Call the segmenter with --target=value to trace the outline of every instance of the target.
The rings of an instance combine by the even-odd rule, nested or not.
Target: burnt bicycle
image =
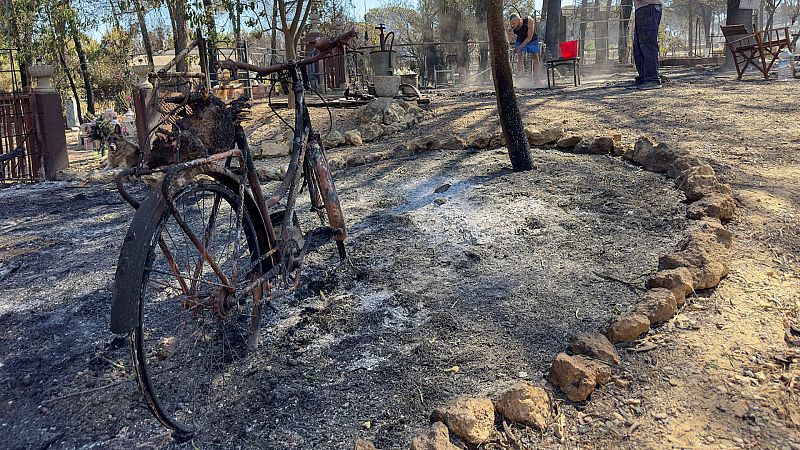
[[[136,209],[121,249],[115,277],[111,317],[111,332],[129,335],[136,377],[149,409],[181,441],[225,427],[225,422],[236,419],[227,412],[247,394],[245,386],[252,369],[236,363],[255,350],[259,343],[262,309],[275,295],[282,295],[300,285],[300,269],[307,253],[322,243],[335,240],[340,258],[346,259],[344,241],[348,233],[320,135],[312,126],[304,94],[308,88],[307,67],[347,44],[356,34],[352,31],[332,39],[320,38],[315,45],[316,53],[307,59],[264,67],[230,61],[218,61],[219,68],[233,72],[244,70],[263,76],[278,74],[291,84],[294,94],[294,138],[287,173],[271,197],[263,194],[241,122],[246,114],[246,101],[220,107],[221,101],[205,90],[171,94],[166,101],[176,104],[185,120],[207,121],[209,129],[208,136],[187,134],[179,122],[157,140],[161,148],[172,148],[175,154],[163,160],[124,171],[116,178],[119,194]],[[124,187],[126,177],[148,175],[162,173],[163,177],[140,203]],[[323,224],[303,234],[296,213],[298,197],[305,188],[310,195],[311,207]],[[216,148],[220,151],[204,155],[196,149]],[[234,127],[219,128],[227,119]]]

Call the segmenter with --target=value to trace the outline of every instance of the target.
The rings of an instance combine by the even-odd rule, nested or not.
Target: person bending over
[[[533,72],[540,79],[539,68],[541,62],[540,55],[541,50],[539,38],[534,32],[534,20],[528,17],[522,19],[516,14],[510,15],[510,25],[516,37],[516,41],[514,46],[514,50],[518,55],[518,65],[517,72],[521,75],[524,69],[524,56],[526,53],[531,55]]]

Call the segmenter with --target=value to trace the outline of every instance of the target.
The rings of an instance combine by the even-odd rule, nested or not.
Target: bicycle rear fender
[[[139,303],[143,289],[142,282],[147,263],[149,249],[158,243],[149,241],[158,237],[153,235],[168,207],[164,198],[161,183],[153,187],[136,212],[123,242],[115,274],[115,281],[112,291],[112,300],[110,330],[116,334],[128,334],[141,322]],[[187,170],[183,179],[190,179],[199,175],[208,175],[234,191],[238,191],[237,176],[221,167],[205,165]],[[248,189],[245,189],[245,202],[251,218],[259,222],[254,224],[263,255],[270,248],[265,224],[260,212]],[[176,190],[186,187],[178,179]]]

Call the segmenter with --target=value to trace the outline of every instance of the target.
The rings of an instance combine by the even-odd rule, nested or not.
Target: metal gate
[[[18,93],[0,93],[0,183],[7,183],[25,181],[33,181],[38,178],[40,160],[34,125],[34,113],[32,109],[30,93],[22,92]]]

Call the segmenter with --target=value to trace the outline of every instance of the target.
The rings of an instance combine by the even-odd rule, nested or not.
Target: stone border
[[[555,355],[546,380],[573,402],[586,401],[597,387],[613,381],[612,368],[622,363],[615,344],[631,344],[649,331],[670,320],[696,291],[715,288],[729,272],[732,233],[723,225],[735,215],[736,206],[730,186],[719,181],[712,167],[685,151],[672,149],[665,143],[657,144],[646,138],[639,138],[633,148],[625,149],[620,135],[600,135],[589,138],[576,134],[565,134],[561,122],[554,122],[541,129],[525,128],[530,145],[553,147],[561,151],[579,154],[611,155],[638,165],[651,172],[665,174],[686,197],[688,204],[687,217],[692,222],[676,249],[659,258],[658,271],[645,282],[646,291],[632,310],[615,318],[597,332],[575,334],[570,340],[567,351]],[[564,438],[564,423],[553,420],[553,394],[541,387],[523,380],[507,390],[494,401],[486,397],[459,397],[436,409],[431,416],[432,427],[411,440],[410,450],[450,450],[459,449],[450,440],[451,433],[464,443],[479,444],[488,440],[500,423],[511,441],[515,438],[504,419],[530,426],[542,432],[552,428],[556,437]],[[454,136],[445,141],[435,136],[425,136],[387,151],[329,161],[332,169],[355,166],[429,150],[470,148],[483,149],[503,146],[502,133],[475,133],[465,141]],[[357,439],[355,450],[376,450],[369,440]]]

